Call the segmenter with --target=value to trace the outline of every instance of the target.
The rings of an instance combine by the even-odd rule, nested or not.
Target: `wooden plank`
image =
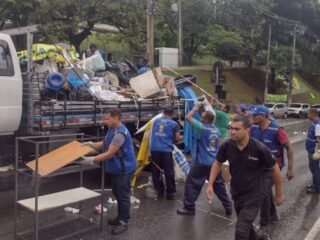
[[[60,207],[76,203],[93,198],[98,197],[102,194],[100,194],[85,188],[81,187],[77,188],[59,192],[51,194],[40,196],[38,199],[38,211],[45,211],[59,207]],[[18,204],[26,208],[31,211],[35,212],[35,198],[31,198],[27,199],[18,201]]]
[[[80,142],[76,141],[73,141],[69,143],[50,152],[49,153],[42,156],[38,159],[38,171],[39,175],[44,176],[54,172],[55,171],[67,165],[85,155],[91,152],[92,152],[93,149],[87,146],[83,146]],[[36,169],[36,161],[34,160],[26,164],[28,167],[34,170]]]

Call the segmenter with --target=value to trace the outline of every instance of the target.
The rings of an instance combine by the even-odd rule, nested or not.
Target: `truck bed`
[[[37,74],[32,76],[23,75],[23,109],[22,120],[20,130],[23,134],[32,135],[36,135],[64,129],[78,129],[84,127],[98,127],[103,125],[102,121],[102,117],[107,109],[114,108],[120,108],[122,111],[122,121],[126,124],[132,124],[139,125],[149,120],[162,111],[161,109],[163,105],[169,102],[173,102],[176,109],[176,112],[175,118],[183,118],[184,112],[185,102],[178,99],[171,99],[168,97],[162,97],[150,99],[139,100],[134,100],[126,102],[114,101],[60,101],[55,99],[47,100],[41,100],[40,89],[41,83],[43,82],[44,76],[40,74]]]

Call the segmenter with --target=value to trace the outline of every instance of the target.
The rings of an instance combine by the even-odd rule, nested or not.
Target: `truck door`
[[[21,72],[17,55],[15,48],[11,39],[9,35],[0,33],[0,135],[4,135],[13,134],[18,128],[20,123],[22,111],[22,79]]]

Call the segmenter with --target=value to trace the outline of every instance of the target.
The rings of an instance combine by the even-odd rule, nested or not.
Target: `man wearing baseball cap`
[[[251,130],[251,136],[266,145],[270,149],[281,170],[285,166],[284,157],[284,148],[287,152],[288,165],[286,174],[289,181],[294,177],[293,168],[293,150],[289,140],[288,134],[285,131],[275,119],[269,119],[269,111],[267,107],[263,105],[256,105],[252,110],[253,123]],[[260,212],[260,222],[261,228],[265,228],[266,231],[270,223],[275,223],[279,221],[279,217],[277,213],[275,205],[273,201],[272,187],[273,183],[272,180],[272,176],[270,176],[269,181],[265,184],[268,184],[270,189],[266,195]]]

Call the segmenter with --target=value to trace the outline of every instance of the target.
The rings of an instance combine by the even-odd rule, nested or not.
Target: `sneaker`
[[[176,195],[174,194],[169,194],[171,195],[167,195],[167,200],[176,200]]]
[[[311,194],[320,194],[320,190],[319,189],[311,188],[309,189],[308,190],[307,188],[306,193]]]
[[[110,219],[108,220],[108,224],[111,225],[115,226],[120,224],[120,220],[116,217],[117,218]]]
[[[263,234],[264,233],[268,233],[269,231],[269,225],[267,224],[260,224],[259,231]]]
[[[258,239],[261,240],[271,240],[268,234],[266,233],[262,233],[259,237]]]
[[[162,193],[158,193],[157,196],[158,199],[164,198],[164,194]]]
[[[311,189],[315,188],[314,187],[314,185],[312,183],[310,186],[309,184],[306,188],[306,190]]]
[[[195,210],[192,210],[184,208],[178,208],[177,210],[177,214],[182,215],[195,215]]]
[[[118,235],[123,233],[128,230],[128,224],[122,221],[119,221],[119,224],[114,227],[111,231],[111,234],[114,235]]]
[[[275,215],[270,216],[270,223],[275,224],[277,224],[280,220],[280,218],[277,212]]]

